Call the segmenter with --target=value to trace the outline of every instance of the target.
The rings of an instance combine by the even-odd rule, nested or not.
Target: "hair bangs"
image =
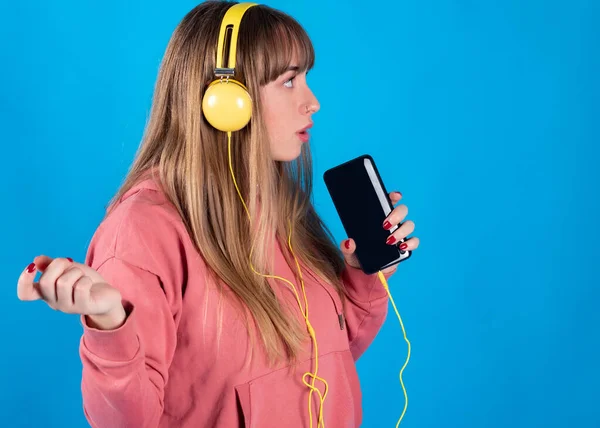
[[[256,53],[255,57],[260,59],[256,65],[260,85],[264,85],[275,80],[293,66],[299,67],[300,72],[308,71],[313,68],[315,60],[315,54],[312,42],[303,27],[293,18],[281,12],[265,6],[258,6],[256,11],[249,16],[249,21],[253,21],[247,26],[252,42],[252,50]]]

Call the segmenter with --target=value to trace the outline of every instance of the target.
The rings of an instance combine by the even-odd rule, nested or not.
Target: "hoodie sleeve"
[[[80,343],[80,354],[82,362],[82,396],[85,416],[92,427],[157,427],[163,411],[164,387],[168,379],[168,371],[176,346],[176,325],[159,277],[113,256],[96,269],[109,283],[121,291],[124,305],[128,316],[124,324],[115,330],[103,331],[88,326],[84,315],[81,320],[84,330]]]
[[[184,226],[178,223],[168,207],[154,190],[142,190],[134,193],[117,207],[101,224],[92,238],[86,257],[86,264],[96,270],[107,282],[120,291],[127,316],[124,324],[113,330],[99,330],[88,325],[85,316],[80,317],[83,328],[79,349],[82,366],[82,379],[81,384],[84,412],[89,423],[94,428],[119,427],[154,428],[158,426],[164,409],[164,389],[169,379],[169,369],[173,360],[177,343],[177,334],[183,303],[183,289],[187,273],[185,248],[180,238]]]
[[[360,357],[376,337],[386,318],[388,307],[388,295],[377,274],[367,275],[361,269],[350,266],[346,263],[345,269],[342,273],[341,278],[345,288],[347,298],[344,307],[348,337],[352,354],[355,361]],[[395,272],[383,274],[387,281]]]

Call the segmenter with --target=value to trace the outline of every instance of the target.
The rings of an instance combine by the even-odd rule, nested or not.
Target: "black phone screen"
[[[346,233],[348,237],[353,239],[356,244],[356,254],[363,271],[368,274],[372,274],[410,257],[410,251],[401,251],[397,245],[387,245],[386,240],[389,236],[398,226],[388,231],[383,228],[383,222],[392,210],[393,206],[372,157],[368,155],[363,155],[326,171],[323,176],[325,183]]]

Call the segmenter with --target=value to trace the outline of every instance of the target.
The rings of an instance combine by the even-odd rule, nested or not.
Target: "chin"
[[[290,162],[300,157],[302,151],[300,145],[295,151],[290,150],[290,151],[283,153],[279,153],[275,154],[274,159],[278,161],[286,162]]]

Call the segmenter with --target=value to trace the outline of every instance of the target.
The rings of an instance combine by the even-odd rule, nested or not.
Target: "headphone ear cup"
[[[218,130],[225,132],[232,132],[240,130],[247,125],[250,120],[252,111],[252,100],[245,86],[236,80],[229,79],[224,81],[216,80],[210,84],[205,93],[202,102],[202,110],[205,117],[210,124]]]

